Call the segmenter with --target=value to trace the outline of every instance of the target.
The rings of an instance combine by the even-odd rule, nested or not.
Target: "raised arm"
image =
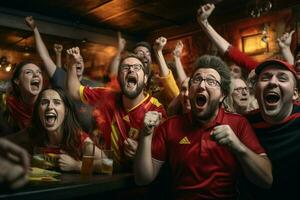
[[[164,162],[159,162],[152,159],[151,148],[153,132],[154,132],[154,128],[159,125],[161,117],[161,113],[154,111],[150,111],[145,114],[144,120],[144,124],[143,128],[141,132],[140,139],[136,155],[134,162],[134,168],[135,182],[139,185],[143,185],[148,184],[154,180],[158,173],[163,163]]]
[[[78,47],[74,47],[72,48],[67,50],[67,83],[68,91],[71,97],[76,100],[80,100],[80,87],[81,85],[79,79],[77,75],[76,69],[76,65],[81,63],[82,62],[82,58],[80,54],[80,51]]]
[[[291,51],[290,47],[292,39],[292,35],[293,35],[295,31],[293,29],[290,33],[286,33],[281,36],[281,37],[277,39],[277,43],[280,49],[280,51],[284,58],[288,63],[293,65],[294,63],[294,57]]]
[[[183,44],[182,41],[178,41],[176,44],[176,46],[173,52],[173,55],[175,63],[175,67],[178,77],[179,84],[181,84],[187,77],[186,73],[185,72],[183,66],[181,62],[180,57],[182,53],[183,48]]]
[[[58,67],[62,67],[61,54],[62,54],[63,46],[60,44],[54,44],[54,49],[56,56],[56,66]]]
[[[214,4],[207,4],[203,6],[202,6],[198,9],[197,16],[197,20],[202,29],[207,35],[212,42],[216,45],[219,51],[223,54],[225,53],[230,45],[230,43],[225,40],[222,36],[217,33],[213,27],[209,24],[208,19],[208,18],[211,14],[215,8]]]
[[[118,47],[117,52],[114,58],[113,59],[109,69],[109,74],[111,75],[115,75],[116,77],[118,73],[118,69],[120,62],[121,57],[121,53],[124,51],[126,43],[126,40],[122,37],[121,32],[118,32]]]
[[[35,40],[36,46],[38,53],[42,60],[45,66],[46,71],[49,77],[51,78],[53,75],[56,69],[56,65],[55,64],[51,58],[47,49],[43,41],[36,25],[34,20],[32,16],[30,16],[25,18],[26,23],[28,26],[34,33]]]
[[[219,50],[222,54],[224,54],[236,64],[239,66],[244,68],[250,71],[255,68],[259,64],[256,61],[247,55],[243,53],[236,48],[232,47],[230,43],[224,39],[221,35],[219,35],[209,23],[207,19],[211,14],[215,7],[213,4],[206,4],[198,9],[197,18],[197,20],[203,30],[214,44]]]
[[[160,71],[160,76],[163,77],[167,77],[169,73],[169,69],[166,63],[163,55],[162,50],[166,44],[167,43],[167,39],[164,37],[161,37],[157,38],[153,47],[155,55],[157,59]]]
[[[171,71],[168,67],[165,61],[162,51],[163,47],[166,45],[167,41],[167,39],[163,37],[159,37],[161,38],[156,39],[153,49],[157,59],[159,67],[160,73],[160,74],[159,78],[163,85],[165,89],[167,95],[170,100],[171,100],[177,96],[178,96],[179,92],[179,90],[173,75]]]

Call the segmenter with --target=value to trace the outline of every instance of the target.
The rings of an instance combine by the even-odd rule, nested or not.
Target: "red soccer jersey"
[[[210,134],[214,127],[220,125],[229,125],[242,143],[255,152],[260,154],[265,152],[259,143],[250,125],[245,118],[236,114],[226,113],[221,108],[218,114],[214,121],[204,128],[198,127],[194,125],[189,115],[176,116],[167,120],[159,126],[152,140],[152,157],[157,160],[169,162],[172,169],[172,174],[176,199],[234,199],[236,195],[235,183],[238,175],[241,169],[236,158],[226,147],[219,145],[211,139]]]
[[[127,168],[130,164],[124,159],[123,152],[123,143],[126,138],[130,138],[138,141],[139,131],[142,126],[145,113],[149,111],[157,111],[162,113],[163,118],[166,118],[166,113],[162,105],[158,101],[158,100],[148,95],[144,99],[142,102],[130,110],[125,110],[122,105],[122,101],[121,94],[105,88],[97,88],[81,87],[81,98],[83,102],[86,102],[95,106],[93,113],[93,116],[96,122],[100,137],[103,137],[105,144],[105,148],[112,149],[114,150],[114,154],[116,165],[117,171],[122,165],[122,170]]]

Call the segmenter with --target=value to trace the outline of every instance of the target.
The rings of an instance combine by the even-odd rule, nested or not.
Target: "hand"
[[[197,20],[199,24],[201,24],[206,23],[208,18],[211,14],[215,8],[215,5],[213,4],[207,4],[205,5],[200,7],[197,12]]]
[[[65,152],[64,154],[60,154],[58,162],[59,162],[59,166],[62,171],[80,171],[81,167],[81,161],[78,161],[73,158],[67,154]]]
[[[61,54],[62,50],[63,50],[63,46],[60,44],[54,44],[54,50],[56,54]]]
[[[121,31],[120,33],[118,30],[118,50],[119,52],[123,52],[125,48],[126,42],[127,41],[123,38],[122,37]]]
[[[144,118],[143,129],[142,133],[146,136],[147,135],[151,135],[153,133],[154,129],[154,128],[158,126],[160,122],[162,117],[161,113],[160,113],[156,111],[150,111],[146,113]]]
[[[164,37],[160,37],[155,40],[154,49],[156,49],[158,51],[162,51],[162,50],[166,44],[167,43],[167,39]]]
[[[278,45],[280,49],[287,48],[289,48],[291,44],[292,36],[294,34],[295,30],[292,30],[289,34],[288,32],[284,34],[279,38],[277,40]]]
[[[135,155],[137,150],[138,144],[138,142],[130,138],[127,138],[124,142],[124,153],[126,157],[127,155],[127,157],[132,159],[132,157],[133,159]]]
[[[28,173],[30,165],[30,162],[28,153],[24,149],[5,139],[1,138],[0,139],[0,182],[4,182],[8,183],[9,187],[13,189],[19,188],[20,187],[24,185],[28,180]]]
[[[229,125],[221,125],[214,127],[214,128],[211,134],[211,138],[219,144],[227,147],[234,152],[241,152],[242,150],[242,144],[233,131]]]
[[[68,67],[72,67],[75,66],[76,68],[76,64],[82,64],[83,66],[83,60],[81,54],[80,56],[80,51],[79,47],[74,47],[67,50],[67,65]]]
[[[36,26],[35,22],[32,16],[27,16],[25,19],[25,21],[28,27],[32,30],[33,30],[37,27]]]
[[[179,40],[176,44],[175,48],[173,52],[173,55],[176,57],[180,57],[181,54],[183,49],[183,44],[181,40]]]

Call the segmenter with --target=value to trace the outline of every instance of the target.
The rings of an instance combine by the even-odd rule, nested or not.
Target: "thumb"
[[[295,30],[293,30],[290,32],[290,36],[292,36],[295,32]]]

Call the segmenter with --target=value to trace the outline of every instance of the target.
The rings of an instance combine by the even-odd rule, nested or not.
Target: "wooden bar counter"
[[[31,182],[24,187],[18,190],[14,191],[10,191],[6,190],[1,186],[0,191],[0,199],[18,199],[22,200],[33,199],[45,199],[43,200],[53,199],[57,200],[62,199],[84,199],[86,200],[107,198],[112,199],[140,199],[144,197],[145,188],[139,187],[135,185],[133,175],[128,173],[121,174],[105,175],[101,175],[95,174],[89,178],[83,179],[80,174],[63,173],[60,177],[61,180],[57,182]]]

